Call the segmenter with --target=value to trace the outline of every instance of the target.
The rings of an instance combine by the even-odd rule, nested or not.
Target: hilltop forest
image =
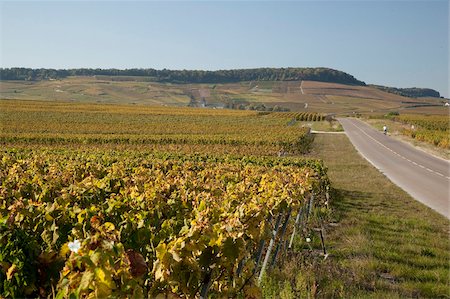
[[[417,98],[418,97],[440,97],[440,93],[438,91],[428,88],[415,88],[417,87],[409,88],[400,88],[390,87],[375,85],[370,85],[381,90],[391,93],[407,97]]]
[[[32,81],[54,79],[61,79],[70,76],[133,76],[146,77],[147,81],[173,83],[231,83],[245,81],[292,81],[307,80],[365,86],[365,83],[344,72],[328,68],[267,68],[245,69],[223,70],[214,71],[192,70],[169,70],[165,69],[161,70],[151,69],[91,69],[87,68],[69,69],[47,69],[43,68],[39,69],[23,68],[0,68],[0,80],[21,80]]]

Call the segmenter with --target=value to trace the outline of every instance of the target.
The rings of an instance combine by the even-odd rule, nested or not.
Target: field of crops
[[[405,99],[400,96],[391,94],[384,92],[372,87],[366,86],[346,85],[342,84],[334,83],[311,81],[303,81],[302,88],[305,94],[312,95],[327,95],[340,96],[360,98],[369,99],[381,99],[387,102],[392,102],[396,101],[399,102]]]
[[[25,81],[2,81],[0,92],[1,99],[77,102],[78,103],[116,103],[146,105],[165,105],[175,107],[188,106],[194,98],[198,105],[205,99],[205,104],[210,107],[224,107],[233,103],[249,108],[263,105],[272,108],[276,106],[289,109],[296,112],[314,112],[342,114],[364,113],[362,114],[387,113],[395,109],[408,108],[408,113],[448,114],[448,110],[444,107],[441,99],[435,98],[424,98],[412,100],[395,94],[385,92],[371,86],[362,86],[346,85],[327,82],[304,81],[252,81],[235,83],[199,84],[182,84],[147,82],[148,77],[128,77],[130,78],[104,76],[94,77],[69,77],[59,80]],[[438,105],[434,107],[421,106],[416,103]]]
[[[287,125],[291,120],[289,115],[274,118],[251,111],[243,111],[184,108],[175,108],[123,105],[82,104],[26,101],[0,101],[0,118],[3,124],[0,130],[0,142],[19,144],[74,145],[140,146],[144,149],[164,150],[173,149],[188,153],[199,152],[205,153],[218,151],[222,153],[275,155],[280,151],[305,152],[312,141],[306,129],[293,125]]]
[[[14,101],[1,101],[0,168],[0,297],[53,296],[60,298],[170,296],[198,297],[215,296],[256,298],[260,296],[258,281],[271,266],[290,252],[293,240],[305,239],[305,227],[318,227],[328,214],[329,184],[325,167],[321,161],[304,159],[297,155],[307,151],[313,140],[308,129],[303,128],[290,117],[272,117],[254,112],[136,106]]]
[[[270,114],[273,117],[289,118],[293,119],[297,121],[324,121],[326,117],[326,115],[324,114],[312,112],[274,112]]]
[[[427,115],[401,115],[394,118],[394,120],[403,123],[410,125],[410,128],[403,130],[403,134],[411,137],[417,140],[426,142],[442,148],[449,149],[450,147],[450,119],[448,115],[440,115],[442,116],[435,115],[431,116]]]

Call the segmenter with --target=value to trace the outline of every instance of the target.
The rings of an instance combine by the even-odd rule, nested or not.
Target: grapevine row
[[[411,137],[417,140],[426,142],[434,145],[439,147],[449,149],[450,147],[450,124],[448,115],[436,115],[432,116],[416,115],[401,115],[395,117],[394,120],[405,124],[411,125],[410,127],[403,130],[403,134]]]
[[[100,151],[86,152],[75,151],[9,150],[0,155],[0,243],[5,245],[0,248],[1,281],[0,292],[5,297],[30,296],[49,296],[52,289],[58,290],[57,297],[153,296],[166,295],[194,297],[207,293],[233,297],[241,291],[249,297],[256,292],[256,272],[263,261],[254,256],[271,256],[267,242],[276,226],[280,231],[274,241],[291,235],[293,227],[288,225],[289,219],[294,219],[311,204],[311,195],[315,193],[315,206],[326,207],[325,193],[329,183],[322,163],[313,160],[223,157],[168,154],[129,154]],[[273,251],[278,253],[279,247],[273,246]]]
[[[326,117],[326,115],[320,113],[312,112],[281,112],[283,113],[277,112],[279,113],[273,113],[269,114],[273,117],[276,117],[294,119],[297,121],[324,121]]]

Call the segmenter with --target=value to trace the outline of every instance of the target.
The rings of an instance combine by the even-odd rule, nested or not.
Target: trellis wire
[[[303,222],[308,222],[314,205],[314,194],[311,195],[305,206],[300,207],[296,216],[289,242],[288,248],[291,249],[295,235],[297,230],[301,228]],[[258,276],[258,283],[260,283],[264,274],[274,246],[277,239],[278,231],[279,231],[283,213],[279,213],[276,220],[272,233],[272,236],[265,254],[264,260]],[[275,265],[278,253],[283,242],[283,238],[287,230],[292,210],[291,206],[287,212],[280,233],[278,237],[279,241],[274,252],[271,263],[271,267]],[[255,260],[255,267],[252,276],[257,273],[262,257],[266,241],[262,239],[254,256]],[[207,275],[201,288],[200,295],[200,299],[206,299],[209,289],[213,282],[210,275]],[[246,260],[244,257],[239,263],[236,272],[239,277],[243,270]],[[323,232],[323,227],[320,231],[321,242],[324,255],[327,256]],[[270,224],[272,220],[272,215],[270,215],[266,221]],[[329,195],[327,191],[326,198],[328,202]]]
[[[276,238],[280,223],[281,223],[281,219],[282,213],[280,213],[277,218],[277,220],[274,229],[272,233],[272,237],[269,244],[263,263],[262,267],[259,274],[258,281],[259,282],[261,281],[263,276],[272,250],[274,245],[275,239]]]
[[[275,264],[278,253],[281,246],[283,242],[283,238],[285,233],[287,229],[288,223],[291,215],[292,209],[291,207],[290,207],[287,214],[280,233],[279,240],[272,259],[271,266],[272,266]]]
[[[297,226],[298,226],[303,213],[303,207],[300,207],[300,208],[296,217],[296,218],[293,229],[290,240],[288,248],[291,249],[294,238],[296,232]]]

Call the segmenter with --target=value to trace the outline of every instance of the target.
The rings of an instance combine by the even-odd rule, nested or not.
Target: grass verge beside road
[[[315,122],[302,122],[302,125],[305,126],[309,127],[313,130],[315,131],[326,132],[342,132],[344,131],[341,124],[337,121],[330,121],[332,122],[324,121],[317,121]]]
[[[306,250],[272,272],[271,278],[265,280],[263,292],[266,298],[331,297],[356,298],[398,298],[411,297],[448,298],[450,293],[450,258],[449,221],[437,213],[413,199],[374,168],[358,154],[346,136],[322,134],[316,136],[313,155],[324,160],[329,169],[329,174],[335,192],[332,204],[334,218],[332,225],[326,228],[326,242],[330,255],[327,259],[317,255],[314,259],[306,259],[305,255],[313,255],[314,251]]]

